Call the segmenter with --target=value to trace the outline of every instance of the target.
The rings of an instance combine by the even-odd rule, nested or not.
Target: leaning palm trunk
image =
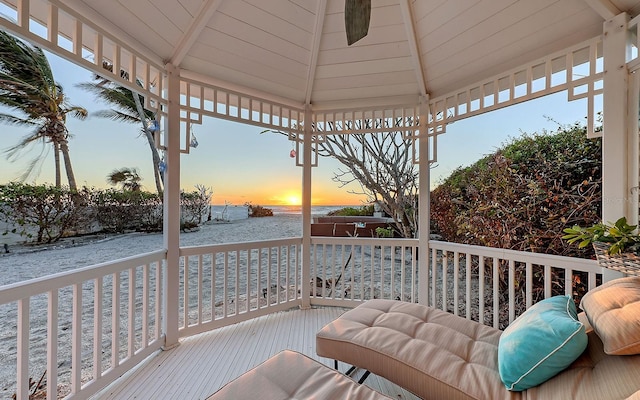
[[[60,151],[59,144],[56,142],[53,143],[54,150],[54,154],[55,174],[55,186],[58,188],[62,187],[61,186],[61,181],[60,160]]]
[[[163,183],[162,176],[159,171],[160,158],[152,134],[149,130],[144,110],[140,101],[138,94],[132,91],[132,96],[135,102],[138,113],[143,126],[143,130],[146,137],[152,153],[153,167],[155,181],[158,194],[162,197],[163,189]]]
[[[60,143],[60,150],[63,156],[64,163],[70,190],[73,192],[77,191],[77,186],[76,182],[71,163],[69,152],[68,143],[66,139],[63,139]]]

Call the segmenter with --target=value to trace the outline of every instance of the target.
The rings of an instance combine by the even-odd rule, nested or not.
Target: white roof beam
[[[188,52],[191,48],[211,18],[222,2],[222,0],[208,0],[203,2],[194,19],[179,41],[169,61],[172,65],[179,66]]]
[[[307,82],[305,90],[305,104],[310,104],[311,96],[313,88],[318,58],[318,54],[323,30],[324,20],[327,4],[327,0],[319,0],[316,12],[316,17],[313,35],[313,40],[308,70],[307,73]]]
[[[410,0],[401,0],[400,3],[404,25],[411,54],[411,59],[418,84],[420,88],[420,93],[423,97],[427,95],[427,91],[420,54],[417,45],[416,35],[414,25],[413,14],[410,2]]]
[[[619,9],[609,0],[583,0],[595,11],[605,20],[609,20],[616,16],[623,11]]]

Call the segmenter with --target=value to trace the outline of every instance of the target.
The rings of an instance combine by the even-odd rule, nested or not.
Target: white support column
[[[632,225],[638,225],[639,219],[638,211],[639,205],[640,166],[640,149],[639,122],[638,117],[640,114],[640,70],[634,73],[629,75],[628,112],[628,133],[629,141],[627,149],[628,163],[627,185],[629,189],[629,201],[626,203],[627,207],[626,212],[628,223]]]
[[[428,96],[424,96],[420,104],[420,111],[419,116],[420,120],[419,133],[419,163],[418,167],[419,177],[419,208],[418,212],[419,218],[418,236],[419,242],[418,247],[419,251],[418,264],[418,302],[424,305],[428,305],[429,297],[429,279],[430,257],[429,243],[430,231],[430,163],[428,129],[427,123],[428,119]]]
[[[628,175],[630,164],[628,154],[629,139],[628,118],[628,106],[629,78],[626,62],[629,49],[627,45],[627,25],[629,17],[626,13],[622,13],[604,23],[603,48],[604,63],[603,114],[602,161],[603,165],[602,178],[602,218],[605,223],[615,221],[622,216],[632,219],[629,213],[630,191]]]
[[[311,191],[312,169],[312,115],[310,105],[306,103],[305,107],[304,122],[303,151],[303,166],[302,189],[302,219],[303,229],[301,258],[302,274],[301,290],[302,298],[301,308],[306,309],[310,308],[310,284],[311,278],[310,274],[311,256]]]
[[[164,292],[164,321],[165,342],[164,349],[170,349],[178,344],[178,325],[179,321],[178,310],[179,300],[179,269],[180,211],[180,70],[171,64],[167,64],[166,69],[168,76],[168,93],[167,120],[165,126],[166,166],[165,172],[164,187],[163,228],[164,245],[167,252]]]

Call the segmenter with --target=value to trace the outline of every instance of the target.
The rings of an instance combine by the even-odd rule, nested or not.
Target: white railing
[[[181,289],[179,309],[180,323],[179,332],[181,337],[187,336],[300,305],[301,293],[300,251],[302,242],[300,238],[286,239],[180,248],[180,285]]]
[[[309,296],[311,304],[352,307],[372,298],[383,298],[417,302],[421,294],[427,304],[499,328],[503,327],[538,300],[557,294],[579,294],[622,274],[599,268],[595,261],[433,241],[428,252],[429,268],[427,281],[418,284],[418,239],[388,239],[312,237],[307,264],[302,260],[302,239],[298,238],[181,248],[179,270],[179,335],[183,337],[301,305],[303,296]],[[0,337],[0,381],[17,382],[15,389],[18,399],[29,399],[30,377],[37,382],[45,369],[47,397],[89,397],[159,349],[164,342],[163,278],[166,274],[165,251],[152,253],[0,287],[0,312],[5,323],[17,326],[8,337]],[[311,282],[302,282],[302,265],[309,265]]]
[[[87,398],[117,378],[156,351],[163,344],[162,325],[162,285],[164,250],[141,255],[0,287],[0,311],[6,328],[0,342],[2,356],[0,368],[0,377],[3,382],[13,382],[17,399],[28,399],[30,394],[46,383],[47,398]]]
[[[345,306],[354,306],[363,301],[374,298],[385,298],[416,302],[418,297],[417,284],[417,249],[418,241],[414,239],[333,238],[327,237],[313,237],[311,241],[311,251],[310,274],[312,278],[310,290],[311,304]]]
[[[429,281],[425,288],[428,305],[433,306],[494,327],[503,328],[525,310],[539,300],[559,294],[571,295],[575,298],[587,291],[609,280],[623,276],[617,272],[600,268],[595,260],[590,260],[541,254],[436,241],[430,241],[430,261]]]

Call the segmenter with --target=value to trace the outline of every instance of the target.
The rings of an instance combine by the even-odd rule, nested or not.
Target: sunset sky
[[[205,117],[203,124],[192,127],[200,146],[181,158],[182,168],[181,185],[186,192],[193,190],[195,184],[202,184],[213,189],[213,204],[243,204],[248,201],[255,205],[282,205],[300,202],[302,170],[289,155],[293,145],[285,137],[275,134],[260,134],[262,128]],[[450,124],[445,134],[438,138],[438,164],[432,171],[432,187],[461,165],[467,165],[492,152],[509,138],[519,136],[523,132],[540,132],[544,129],[555,130],[558,124],[548,120],[547,116],[560,123],[567,124],[586,120],[586,101],[580,100],[568,103],[564,92],[552,96]],[[72,136],[69,147],[78,186],[107,187],[106,177],[109,172],[122,167],[137,167],[142,177],[144,189],[154,191],[150,152],[146,140],[139,135],[141,129],[136,125],[123,124],[90,116],[85,122],[69,118],[68,127]],[[318,167],[313,169],[313,184],[312,201],[313,205],[362,205],[365,197],[347,193],[360,188],[356,185],[343,189],[331,177],[341,166],[336,160],[321,158]],[[91,81],[92,73],[48,53],[56,81],[62,84],[71,104],[86,107],[90,114],[109,107],[76,87],[77,83]],[[0,184],[18,179],[28,162],[43,151],[47,154],[38,177],[28,183],[50,183],[54,182],[52,149],[35,145],[14,162],[8,161],[4,152],[0,156]],[[0,128],[3,140],[0,148],[2,152],[19,141],[29,130],[2,124]]]

